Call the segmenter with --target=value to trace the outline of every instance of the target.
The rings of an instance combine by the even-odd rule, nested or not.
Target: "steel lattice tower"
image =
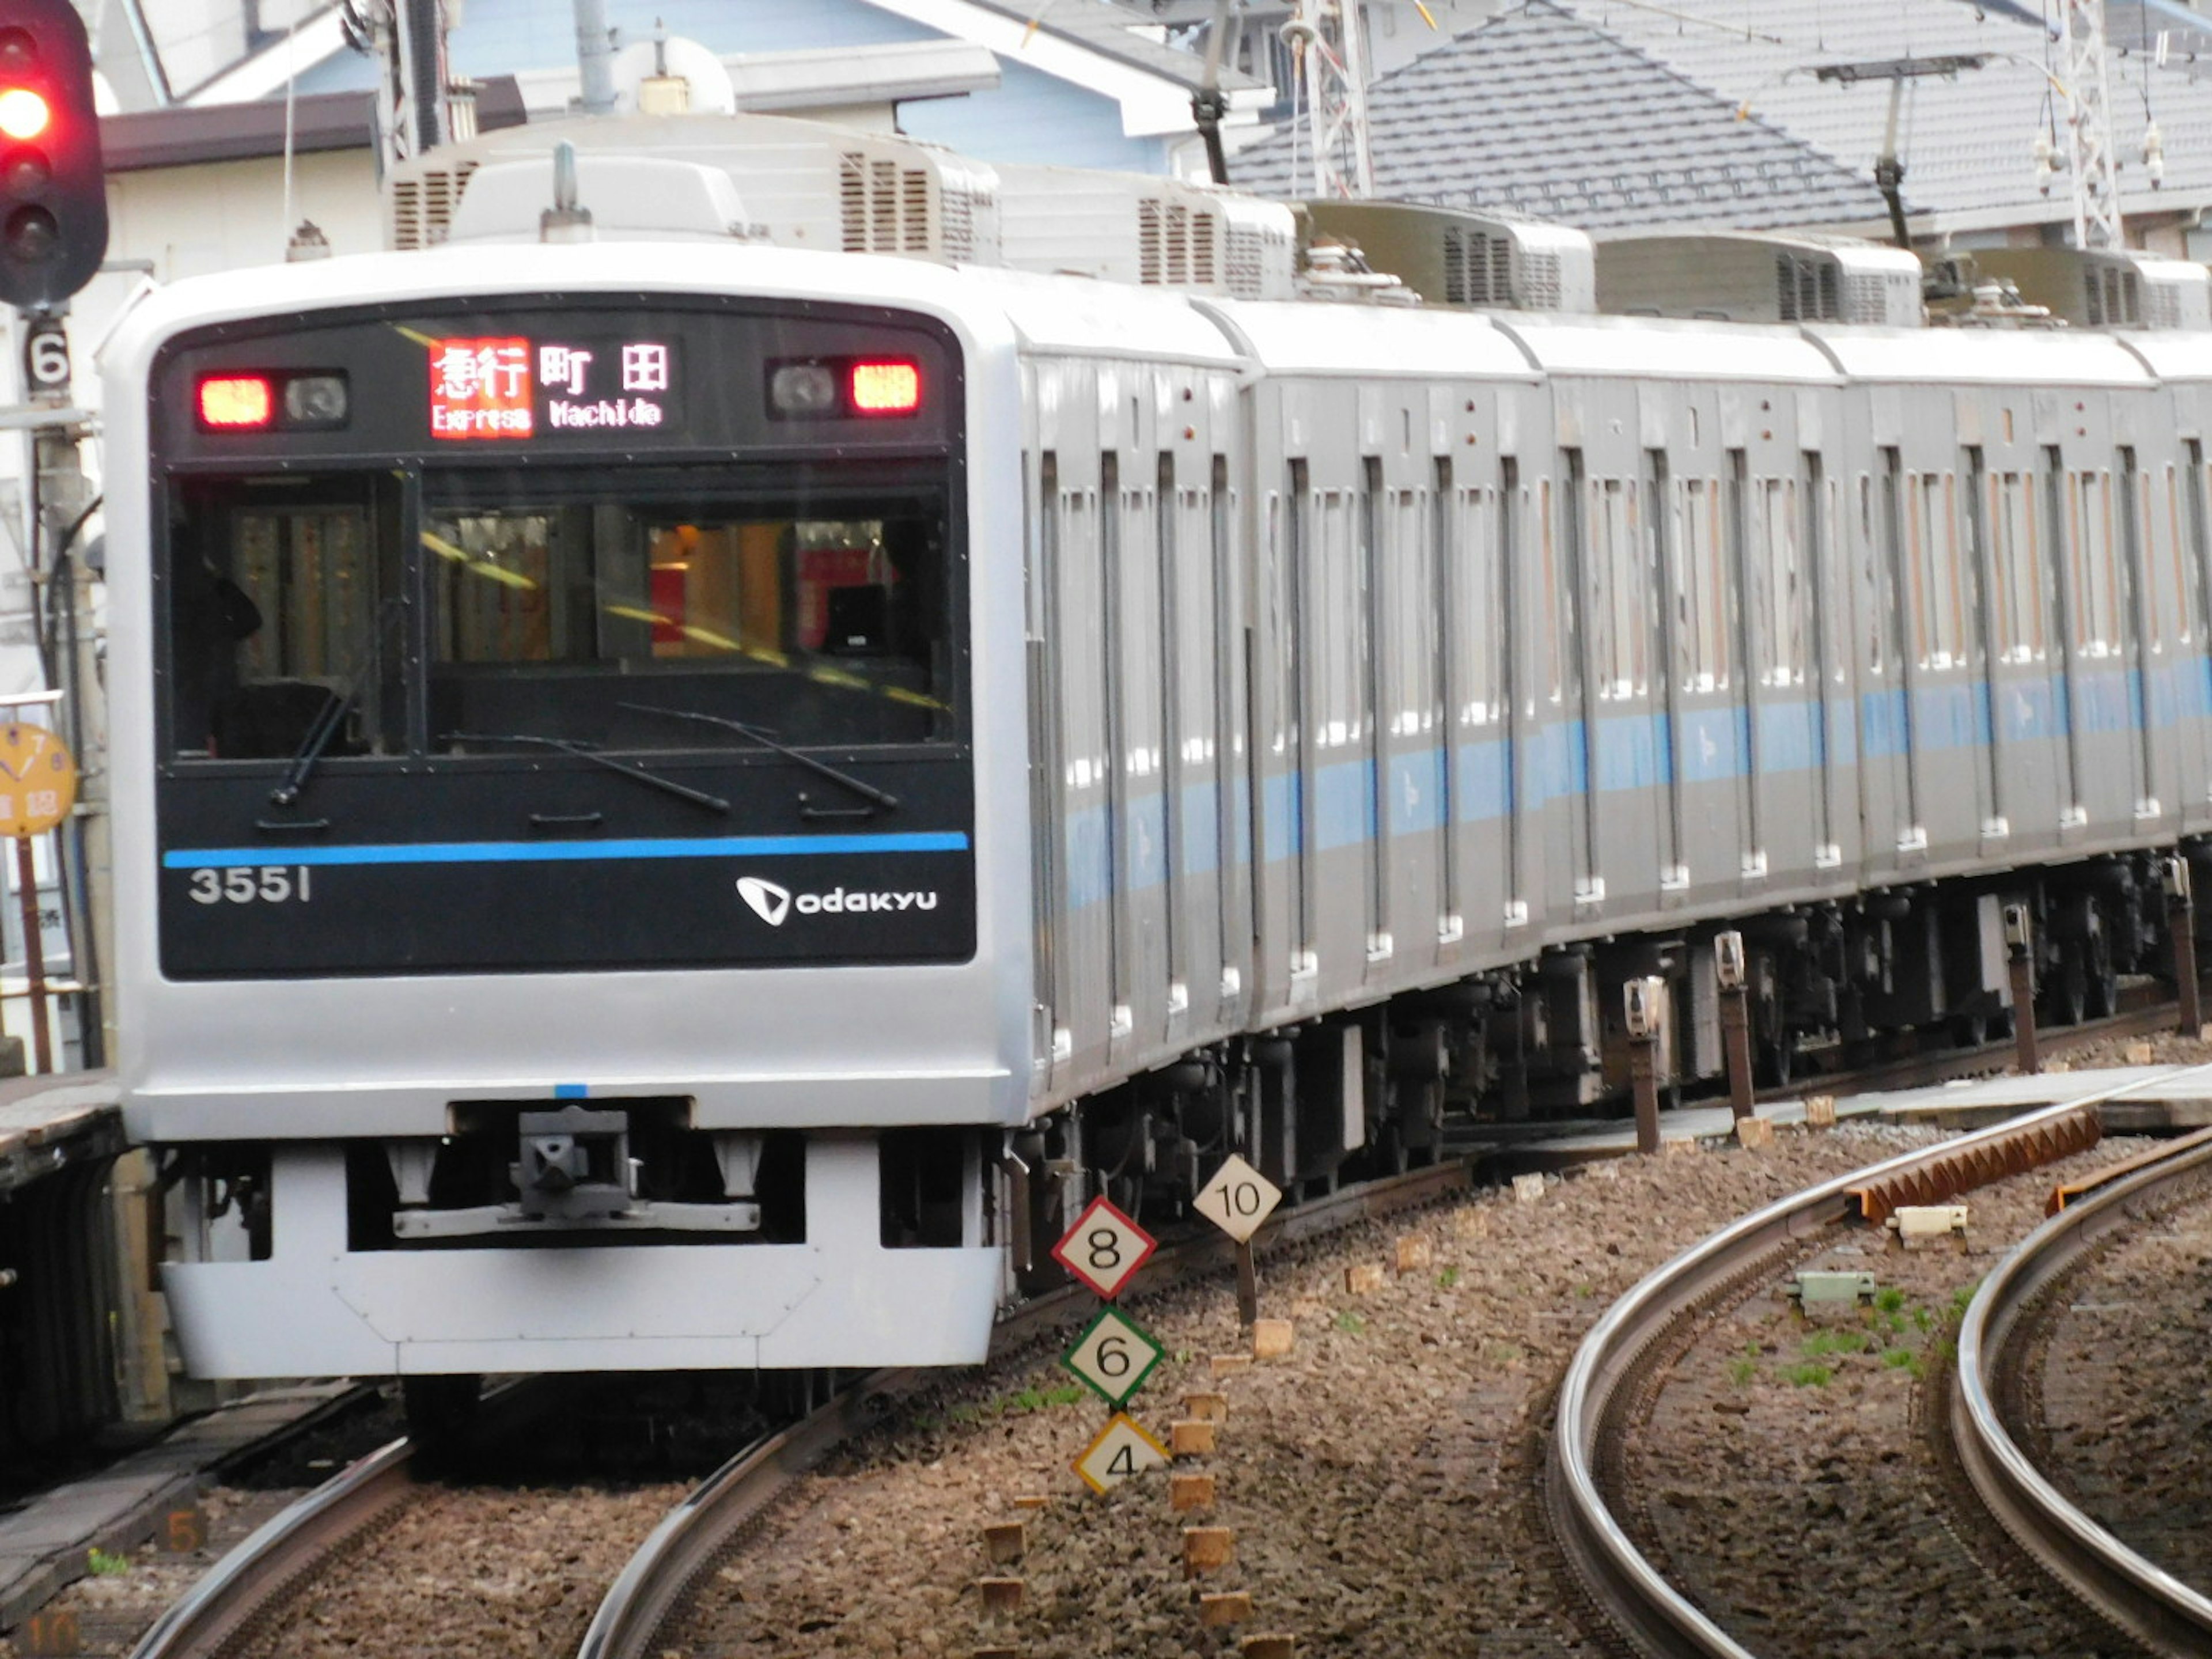
[[[2063,0],[2058,76],[2067,98],[2068,167],[2073,198],[2075,245],[2083,248],[2120,248],[2124,246],[2119,207],[2102,0]]]
[[[1369,140],[1366,101],[1367,70],[1365,46],[1357,0],[1299,0],[1295,16],[1282,27],[1285,38],[1292,46],[1306,83],[1316,198],[1367,198],[1375,191]]]

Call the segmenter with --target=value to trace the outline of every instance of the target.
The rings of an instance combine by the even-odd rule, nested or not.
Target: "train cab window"
[[[428,593],[430,741],[434,752],[475,749],[477,740],[514,736],[639,749],[694,748],[716,742],[705,729],[715,720],[770,728],[787,744],[916,742],[945,733],[951,712],[951,618],[944,507],[933,496],[718,500],[671,487],[613,497],[599,490],[550,491],[537,502],[471,499],[459,479],[434,483],[421,534]]]
[[[161,594],[167,672],[169,751],[179,760],[267,759],[293,757],[326,726],[321,753],[331,756],[396,753],[405,744],[399,621],[398,488],[389,475],[342,474],[181,479],[171,497],[168,555]]]

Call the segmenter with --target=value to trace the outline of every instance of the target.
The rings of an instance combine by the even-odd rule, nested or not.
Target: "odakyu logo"
[[[901,891],[832,889],[825,892],[793,892],[780,884],[758,877],[748,876],[737,878],[738,894],[757,916],[772,927],[781,927],[793,911],[801,915],[871,914],[935,910],[939,896],[934,890]]]

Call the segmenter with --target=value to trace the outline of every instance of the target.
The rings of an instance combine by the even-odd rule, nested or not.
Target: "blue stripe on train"
[[[850,854],[966,851],[970,841],[963,831],[843,835],[739,836],[568,842],[437,842],[391,845],[171,849],[161,854],[161,866],[172,869],[223,868],[276,865],[313,866],[602,861],[743,856]]]

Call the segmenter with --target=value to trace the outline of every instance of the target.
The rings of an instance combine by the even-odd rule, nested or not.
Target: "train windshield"
[[[710,469],[430,469],[413,479],[395,472],[180,479],[172,529],[170,638],[173,751],[181,759],[291,757],[326,723],[325,755],[512,754],[534,744],[638,751],[742,747],[757,732],[793,748],[924,743],[952,736],[955,657],[946,495],[940,486],[849,476],[836,465],[797,464],[750,484]]]

